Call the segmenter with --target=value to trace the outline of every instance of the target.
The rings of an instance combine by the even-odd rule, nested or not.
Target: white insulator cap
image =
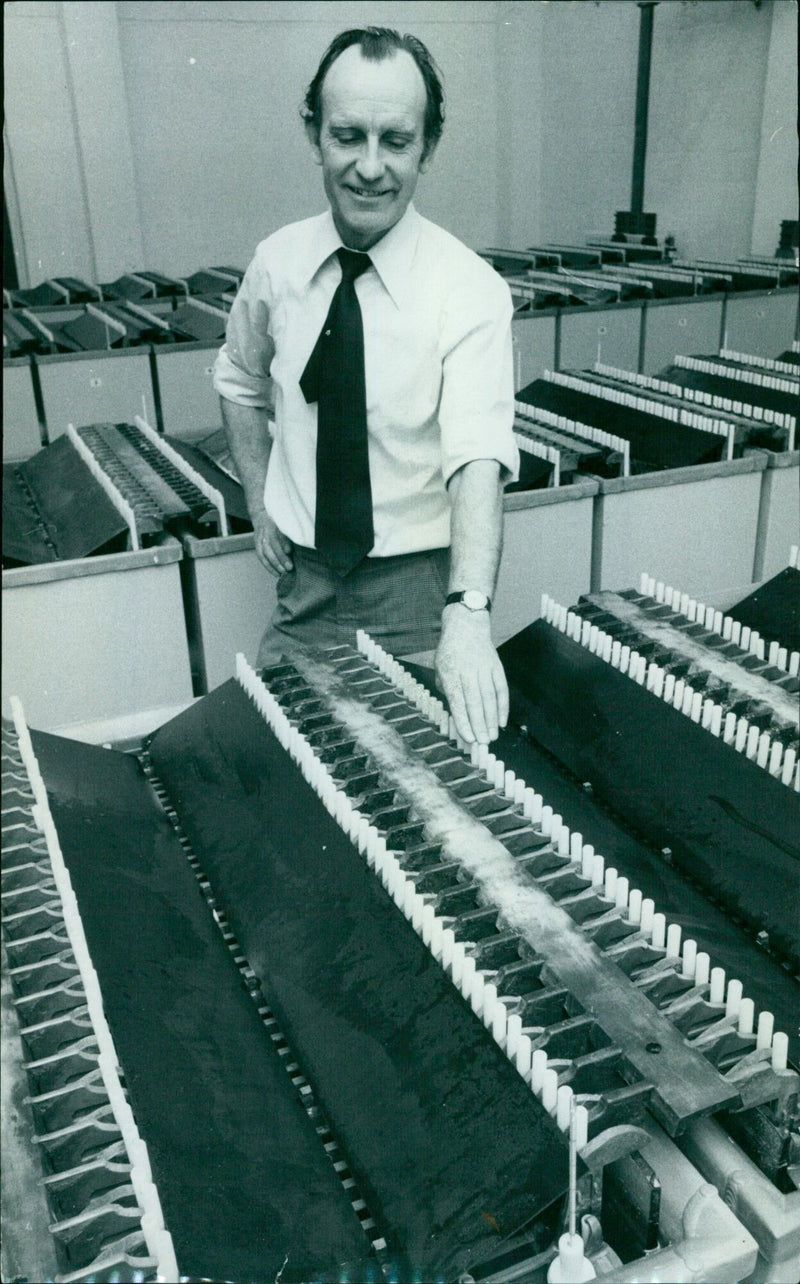
[[[592,867],[592,884],[594,888],[601,888],[604,886],[605,866],[604,857],[601,854],[595,855]]]
[[[451,959],[450,966],[453,983],[463,992],[463,972],[466,955],[466,951],[463,943],[454,939],[451,954]]]
[[[499,790],[503,789],[505,774],[505,766],[502,760],[496,759],[494,765],[492,782],[495,789]]]
[[[484,981],[482,1001],[482,1016],[485,1024],[491,1027],[494,1020],[498,999],[497,987],[492,983]]]
[[[541,1094],[544,1078],[547,1071],[547,1055],[545,1050],[541,1049],[537,1049],[532,1052],[531,1063],[531,1086],[537,1094]]]
[[[583,841],[582,835],[578,832],[574,831],[564,831],[569,833],[569,854],[572,861],[577,862],[581,860]]]
[[[621,650],[621,643],[617,640],[612,641],[611,654],[611,663],[612,667],[619,668],[620,666]]]
[[[541,1097],[544,1108],[550,1113],[554,1113],[557,1107],[558,1083],[558,1076],[555,1069],[547,1068],[544,1072],[542,1082],[542,1086]]]
[[[742,1000],[743,985],[738,979],[731,979],[728,983],[726,999],[726,1017],[733,1019],[738,1017]]]
[[[796,759],[796,751],[792,746],[788,746],[784,752],[780,778],[783,784],[790,786],[794,775]]]
[[[788,1063],[788,1035],[783,1032],[776,1032],[773,1037],[772,1046],[772,1069],[776,1071],[786,1070]]]
[[[699,952],[696,957],[695,963],[694,982],[696,986],[703,987],[707,985],[709,981],[710,969],[710,958],[708,954],[704,952]]]
[[[758,767],[766,768],[768,763],[771,749],[771,738],[768,732],[764,730],[758,738],[756,759]]]
[[[650,898],[643,898],[641,906],[640,930],[646,936],[652,938],[653,934],[655,914],[655,910],[654,901]]]
[[[485,978],[481,971],[476,969],[475,973],[472,979],[470,1000],[473,1010],[478,1015],[482,1012],[483,1004],[483,993],[485,986]]]
[[[724,1000],[725,990],[725,970],[720,967],[716,967],[711,970],[710,977],[710,985],[709,1002],[713,1005],[718,1006],[722,1004]]]
[[[465,998],[469,999],[472,993],[473,983],[476,972],[476,962],[474,956],[465,954],[461,970],[461,984],[462,992]]]
[[[606,900],[615,901],[617,875],[617,871],[613,866],[605,870],[604,887],[603,895]]]
[[[451,928],[443,928],[441,938],[441,961],[444,968],[448,970],[452,969],[453,957],[453,948],[455,944],[455,937]]]
[[[581,851],[581,869],[582,877],[591,881],[595,855],[594,848],[591,844],[584,844]]]
[[[630,890],[628,901],[628,918],[630,923],[634,925],[639,926],[641,922],[641,915],[643,899],[641,891],[635,888]]]
[[[522,1031],[522,1019],[518,1013],[507,1014],[506,1027],[506,1051],[509,1058],[515,1059]]]
[[[629,890],[629,880],[625,877],[618,877],[615,890],[615,904],[617,908],[624,911],[627,909]]]
[[[550,825],[550,834],[551,842],[557,845],[563,824],[562,816],[558,813],[554,813],[551,818]]]
[[[557,846],[558,854],[563,857],[569,857],[570,853],[570,832],[567,826],[563,826],[558,830]]]
[[[783,745],[778,739],[772,742],[769,759],[768,766],[769,773],[774,777],[778,777],[780,773],[781,764],[783,756]]]
[[[680,955],[681,929],[680,925],[672,923],[667,930],[666,947],[666,954],[667,958],[679,959]]]
[[[507,1035],[507,1010],[504,1003],[498,1000],[495,1005],[492,1023],[492,1034],[495,1041],[502,1046],[505,1046]]]
[[[722,731],[722,720],[723,710],[721,706],[712,702],[712,709],[709,727],[712,734],[719,737]]]
[[[587,1106],[578,1103],[575,1108],[575,1126],[576,1148],[580,1151],[586,1146],[588,1139],[589,1120]]]
[[[569,1131],[570,1125],[570,1119],[571,1103],[573,1095],[573,1090],[569,1085],[565,1084],[559,1086],[557,1092],[556,1115],[557,1126],[563,1131]]]
[[[774,1016],[772,1012],[768,1011],[762,1011],[759,1016],[757,1026],[757,1032],[756,1045],[757,1049],[769,1049],[772,1044],[774,1025]]]
[[[504,776],[503,787],[504,792],[507,797],[513,800],[516,780],[516,775],[513,770],[507,769]]]
[[[423,942],[430,947],[434,922],[436,916],[434,908],[430,903],[423,906],[421,917],[421,931]]]
[[[522,802],[523,814],[527,819],[531,819],[533,810],[534,800],[536,796],[534,788],[528,786],[524,790]]]
[[[682,955],[682,965],[681,974],[683,978],[690,979],[694,979],[695,965],[697,953],[697,942],[691,939],[686,939],[683,944]]]
[[[516,1067],[519,1073],[527,1079],[530,1077],[532,1056],[532,1045],[530,1037],[522,1033],[519,1038],[516,1050],[515,1059]]]
[[[517,778],[514,784],[514,794],[513,798],[515,805],[522,807],[523,806],[527,788],[524,780]]]
[[[757,757],[760,735],[759,726],[753,725],[749,727],[745,751],[746,756],[749,760],[753,760]]]
[[[749,998],[742,998],[739,1008],[738,1019],[738,1034],[746,1036],[753,1034],[754,1012],[754,1001]]]
[[[550,837],[553,814],[553,808],[547,804],[543,804],[541,812],[540,822],[542,834]]]

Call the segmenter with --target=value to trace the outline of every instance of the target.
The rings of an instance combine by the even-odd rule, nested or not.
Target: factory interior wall
[[[170,273],[189,272],[207,263],[247,263],[257,240],[287,221],[316,213],[323,203],[319,174],[304,140],[298,114],[302,93],[328,40],[345,26],[374,22],[413,31],[429,44],[443,69],[448,93],[448,122],[438,154],[418,190],[419,209],[472,245],[572,239],[612,231],[614,211],[629,207],[639,12],[633,0],[590,3],[425,2],[193,3],[106,2],[25,3],[5,5],[7,192],[22,285],[65,272],[107,279],[144,265]],[[795,139],[784,114],[793,111],[794,42],[797,14],[795,0],[775,0],[758,8],[741,0],[717,0],[716,4],[660,4],[655,11],[646,207],[659,213],[659,233],[673,232],[685,254],[728,255],[775,247],[780,219],[796,216],[793,201]]]
[[[775,247],[775,229],[782,218],[797,217],[798,134],[797,130],[798,66],[795,51],[797,46],[797,5],[795,0],[779,0],[773,7],[773,12],[762,118],[758,170],[755,188],[752,253],[773,254]]]

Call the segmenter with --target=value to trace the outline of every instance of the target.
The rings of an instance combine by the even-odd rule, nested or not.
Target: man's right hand
[[[259,560],[266,569],[276,575],[280,575],[292,568],[292,543],[279,529],[266,511],[262,510],[253,519],[255,550]]]

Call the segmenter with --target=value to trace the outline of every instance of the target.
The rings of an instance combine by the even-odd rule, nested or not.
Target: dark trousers
[[[449,548],[381,558],[366,558],[343,579],[330,570],[315,550],[294,545],[292,568],[277,580],[277,606],[260,645],[257,664],[263,668],[277,663],[293,642],[311,646],[355,644],[356,630],[363,629],[393,655],[406,655],[434,648],[438,642],[449,574]]]

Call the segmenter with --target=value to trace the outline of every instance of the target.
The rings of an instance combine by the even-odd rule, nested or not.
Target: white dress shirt
[[[505,482],[517,479],[518,454],[513,435],[514,402],[510,322],[513,308],[507,285],[493,269],[449,233],[427,220],[410,205],[402,218],[369,252],[373,266],[355,281],[363,320],[369,456],[375,538],[372,556],[388,556],[450,545],[450,508],[445,485],[456,471],[471,460],[490,458],[501,463]],[[265,507],[282,532],[295,543],[314,548],[317,404],[307,404],[298,383],[321,329],[342,272],[334,252],[343,244],[329,212],[285,227],[258,245],[228,318],[226,341],[216,360],[213,385],[222,397],[245,406],[266,407],[274,402],[275,430],[265,489]]]

